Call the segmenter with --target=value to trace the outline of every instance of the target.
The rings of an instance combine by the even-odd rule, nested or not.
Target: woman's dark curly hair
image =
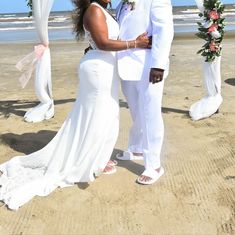
[[[75,8],[73,12],[72,16],[74,27],[74,29],[73,30],[76,36],[77,40],[78,40],[84,36],[83,18],[85,12],[92,2],[99,2],[99,0],[71,0],[75,7]],[[111,3],[109,3],[110,7],[112,7]]]
[[[73,20],[74,27],[73,31],[75,32],[77,40],[84,36],[83,18],[85,12],[92,2],[96,1],[94,0],[72,0],[73,5],[74,3],[75,8],[73,12],[72,18]]]

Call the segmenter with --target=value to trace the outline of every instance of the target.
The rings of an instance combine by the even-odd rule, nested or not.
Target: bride
[[[106,9],[111,0],[72,0],[76,7],[75,14],[75,30],[77,38],[85,33],[91,48],[82,58],[78,69],[78,73],[80,81],[79,91],[74,105],[71,112],[54,138],[42,149],[26,156],[18,156],[0,165],[0,200],[7,204],[10,209],[16,210],[35,196],[45,196],[49,194],[58,187],[65,187],[74,185],[77,182],[89,182],[94,180],[96,175],[103,173],[113,173],[115,169],[113,162],[109,160],[118,136],[119,122],[118,81],[116,65],[115,51],[136,48],[144,48],[148,47],[149,40],[144,33],[134,40],[128,41],[121,41],[117,40],[119,32],[118,24]]]

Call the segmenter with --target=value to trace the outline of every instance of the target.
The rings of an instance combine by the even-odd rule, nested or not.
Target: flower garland
[[[207,41],[206,42],[202,47],[203,48],[196,53],[200,54],[205,57],[205,62],[210,62],[214,61],[216,57],[220,56],[222,48],[221,43],[223,39],[224,33],[224,26],[225,26],[224,22],[225,18],[221,17],[224,10],[224,6],[222,5],[220,0],[204,0],[204,9],[203,13],[200,13],[199,16],[203,18],[205,22],[204,24],[200,22],[197,22],[199,32],[195,34],[200,38],[201,38]]]

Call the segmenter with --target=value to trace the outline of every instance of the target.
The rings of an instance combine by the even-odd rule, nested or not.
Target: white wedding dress
[[[64,187],[71,186],[77,182],[86,182],[93,181],[96,174],[100,174],[105,167],[111,155],[118,136],[119,118],[118,89],[118,79],[116,69],[116,63],[115,52],[110,52],[102,51],[97,48],[88,31],[86,31],[87,36],[90,44],[93,48],[81,59],[78,72],[80,81],[79,90],[76,101],[71,112],[54,138],[42,149],[26,156],[18,156],[0,165],[1,176],[0,177],[0,200],[7,204],[10,209],[16,210],[35,196],[46,196],[58,187]],[[110,39],[117,39],[119,31],[118,24],[102,7],[95,3],[91,3],[101,7],[105,15]]]

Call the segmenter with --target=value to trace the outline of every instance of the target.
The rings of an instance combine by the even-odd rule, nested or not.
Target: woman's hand
[[[144,33],[140,35],[136,38],[136,47],[139,48],[151,48],[152,41],[151,37],[149,37],[147,36],[147,32]]]

